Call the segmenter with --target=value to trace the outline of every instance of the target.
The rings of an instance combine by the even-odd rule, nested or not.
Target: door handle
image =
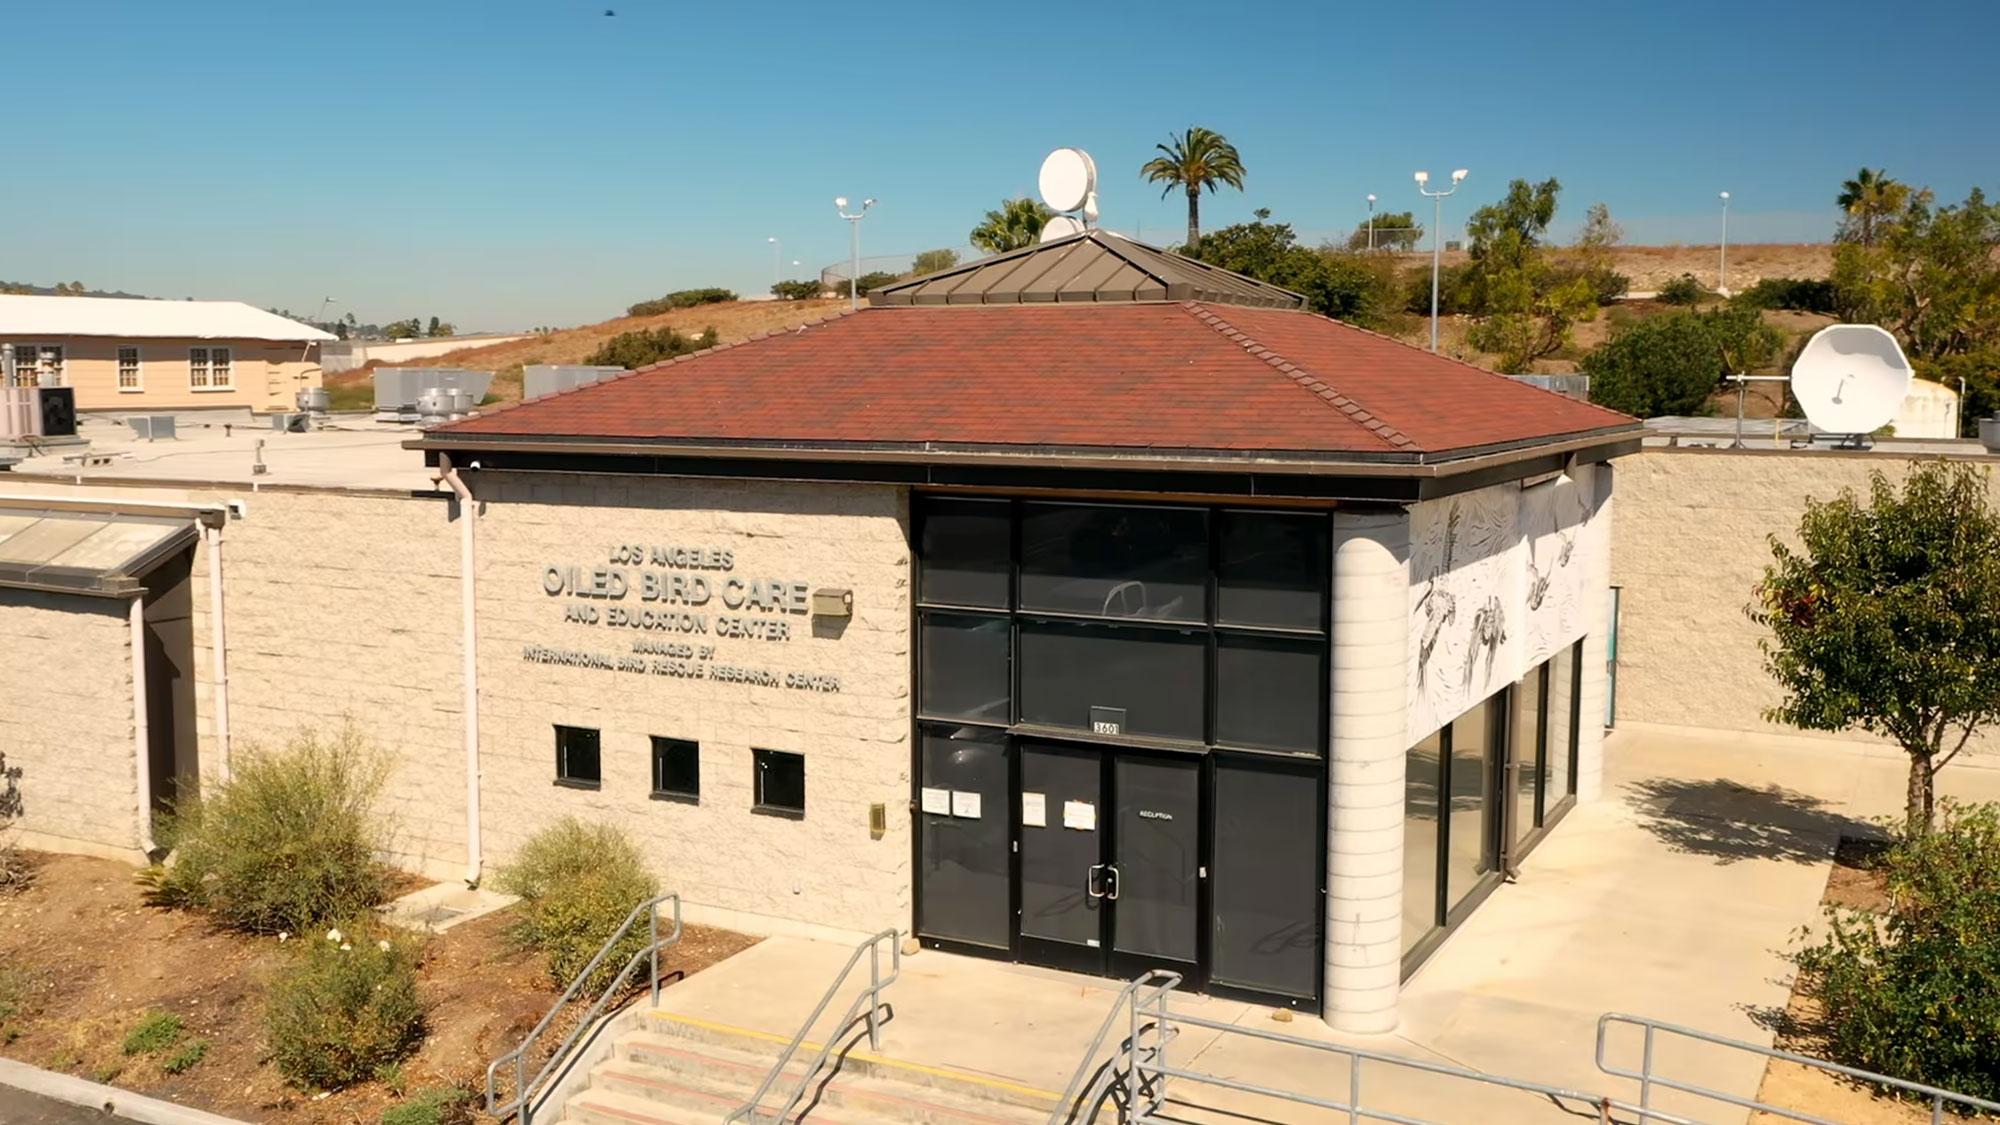
[[[1120,873],[1115,865],[1105,865],[1106,872],[1109,877],[1109,888],[1103,897],[1115,902],[1119,896]]]
[[[1100,889],[1099,873],[1109,865],[1101,864],[1090,865],[1087,871],[1086,890],[1089,897],[1096,899],[1106,898],[1105,892]]]

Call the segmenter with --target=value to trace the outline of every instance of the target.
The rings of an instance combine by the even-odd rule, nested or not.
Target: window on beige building
[[[136,346],[118,346],[117,351],[117,386],[120,391],[133,392],[141,391],[143,387],[141,370],[140,349]]]
[[[232,384],[231,349],[224,347],[196,347],[189,350],[189,382],[192,389],[221,390],[231,389]]]
[[[64,350],[63,345],[18,343],[12,346],[15,365],[14,386],[64,386]]]

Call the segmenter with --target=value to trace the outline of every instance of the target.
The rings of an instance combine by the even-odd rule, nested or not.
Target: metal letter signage
[[[784,644],[794,639],[801,621],[813,612],[810,583],[783,577],[738,575],[733,549],[719,546],[624,543],[609,548],[603,565],[544,565],[539,586],[546,597],[563,600],[562,624],[632,631],[625,654],[531,644],[523,647],[523,660],[528,662],[834,694],[842,690],[837,674],[785,672],[718,659],[717,646],[699,639],[708,638]],[[670,640],[666,637],[691,637],[696,641]]]

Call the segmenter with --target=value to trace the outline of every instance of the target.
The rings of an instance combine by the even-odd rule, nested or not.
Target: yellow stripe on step
[[[1052,1104],[1060,1099],[1060,1093],[963,1071],[888,1058],[858,1050],[848,1052],[848,1057],[880,1066],[984,1086],[1044,1100]],[[710,1031],[760,1040],[783,1046],[790,1043],[790,1038],[772,1033],[740,1027],[697,1017],[653,1009],[647,1013],[648,1018],[663,1022],[678,1023]],[[815,1053],[822,1049],[822,1044],[802,1040],[799,1051]]]

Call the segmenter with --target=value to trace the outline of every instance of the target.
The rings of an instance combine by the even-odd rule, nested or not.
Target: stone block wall
[[[138,854],[137,782],[134,747],[129,601],[0,589],[0,668],[5,668],[5,691],[0,693],[0,748],[9,771],[17,769],[21,814],[14,826],[31,845],[130,858]]]

